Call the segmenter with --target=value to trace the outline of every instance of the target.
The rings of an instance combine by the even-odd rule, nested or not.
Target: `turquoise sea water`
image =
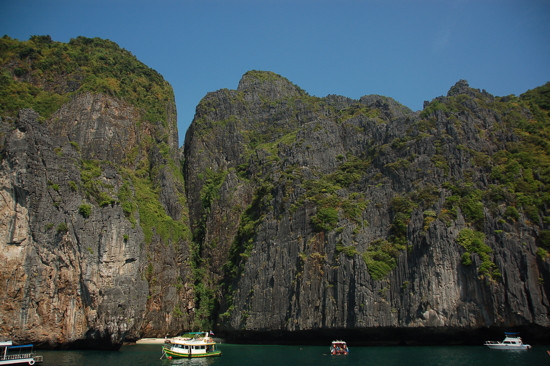
[[[43,366],[154,366],[158,365],[167,366],[175,365],[228,366],[325,366],[375,365],[380,366],[502,366],[527,365],[531,366],[550,365],[550,357],[546,351],[550,346],[536,346],[527,351],[510,351],[492,350],[482,346],[422,347],[411,346],[395,347],[352,347],[349,355],[333,356],[328,353],[329,346],[293,346],[221,344],[222,356],[214,358],[188,359],[169,360],[161,357],[161,345],[138,345],[124,346],[118,351],[38,351],[36,353],[44,356]]]

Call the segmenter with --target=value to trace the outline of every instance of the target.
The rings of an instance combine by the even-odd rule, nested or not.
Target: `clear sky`
[[[136,55],[138,59],[159,72],[174,88],[178,112],[178,124],[181,144],[193,118],[196,106],[206,93],[223,88],[236,89],[241,76],[248,70],[267,70],[282,75],[312,95],[323,97],[329,94],[337,94],[357,99],[364,95],[377,94],[391,97],[414,110],[422,110],[423,102],[445,94],[459,79],[467,79],[471,87],[487,90],[497,96],[519,94],[550,81],[550,0],[231,0],[0,0],[0,34],[27,41],[31,35],[50,35],[54,41],[66,42],[78,36],[107,38]]]

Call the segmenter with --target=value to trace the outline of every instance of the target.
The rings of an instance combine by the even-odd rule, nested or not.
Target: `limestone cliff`
[[[0,238],[1,283],[0,337],[20,342],[32,342],[42,347],[117,348],[125,341],[175,334],[191,326],[194,294],[190,278],[188,222],[180,160],[174,104],[170,86],[157,74],[109,41],[80,37],[69,44],[53,42],[47,37],[35,37],[23,43],[5,37],[2,41],[2,98],[0,188]],[[139,92],[142,83],[162,98],[144,103],[134,91]],[[114,65],[106,77],[100,70],[113,59],[122,71],[118,77]],[[13,106],[35,108],[40,114],[31,109],[17,109]],[[59,64],[51,62],[59,56]]]
[[[24,43],[4,36],[0,41],[0,213],[0,286],[0,337],[47,347],[117,348],[125,341],[211,327],[231,340],[313,341],[342,335],[364,342],[479,342],[516,328],[533,343],[549,338],[550,242],[549,186],[550,122],[549,84],[517,96],[497,97],[459,81],[447,94],[425,103],[423,111],[414,112],[390,98],[371,94],[357,100],[335,95],[317,98],[273,72],[251,71],[244,74],[236,90],[225,89],[207,94],[197,107],[195,118],[186,135],[183,155],[177,144],[176,114],[172,89],[163,77],[109,40],[79,37],[66,44],[52,41],[48,36],[34,36]]]
[[[219,303],[219,311],[211,314],[221,333],[234,340],[250,341],[258,337],[280,341],[348,334],[367,342],[462,341],[469,336],[472,342],[483,341],[488,332],[519,328],[533,339],[544,339],[549,336],[550,246],[548,226],[548,112],[515,96],[500,98],[469,87],[465,81],[458,82],[447,95],[426,103],[423,111],[413,112],[390,98],[372,95],[357,100],[331,95],[324,98],[312,97],[284,78],[269,72],[252,71],[244,75],[237,90],[221,90],[207,95],[198,106],[195,119],[185,139],[185,172],[191,223],[205,264],[209,269],[204,284],[211,289],[199,299],[209,307]]]

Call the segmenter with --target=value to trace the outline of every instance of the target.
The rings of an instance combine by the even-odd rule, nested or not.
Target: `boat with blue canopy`
[[[0,365],[33,365],[37,363],[43,362],[43,357],[35,355],[32,344],[20,345],[13,345],[11,341],[2,341],[0,344]]]

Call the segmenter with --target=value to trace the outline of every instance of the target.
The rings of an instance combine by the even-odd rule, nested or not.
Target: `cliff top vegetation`
[[[142,109],[142,119],[154,123],[158,122],[167,123],[165,103],[174,99],[172,88],[159,73],[143,64],[131,53],[109,40],[79,36],[66,43],[52,41],[51,36],[32,36],[26,41],[20,41],[5,35],[0,40],[0,66],[2,70],[0,77],[0,115],[14,117],[21,108],[32,108],[38,112],[45,120],[73,95],[87,91],[107,94],[124,100],[131,105]]]

